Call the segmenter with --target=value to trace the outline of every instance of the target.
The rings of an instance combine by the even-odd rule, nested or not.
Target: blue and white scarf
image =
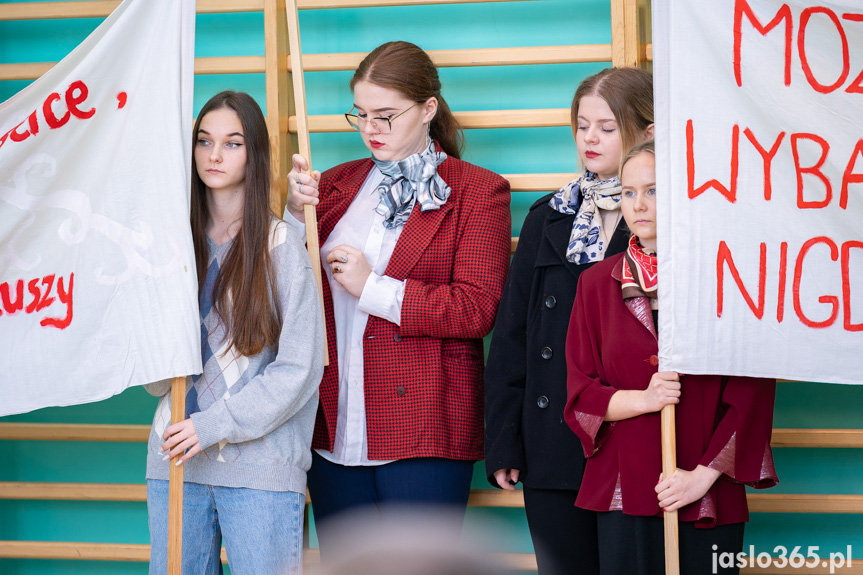
[[[434,142],[432,140],[425,151],[410,156],[402,160],[386,162],[371,158],[385,177],[376,189],[380,196],[380,201],[375,211],[384,217],[384,226],[391,229],[403,225],[407,220],[416,202],[419,202],[421,211],[437,209],[444,205],[452,190],[437,173],[437,167],[448,157],[444,151],[436,151]]]
[[[584,264],[602,260],[607,246],[600,238],[601,220],[599,209],[610,210],[619,209],[621,186],[618,176],[600,182],[595,173],[586,170],[583,175],[564,186],[550,199],[549,206],[556,211],[566,214],[576,214],[566,253],[567,260],[576,264]],[[579,196],[581,196],[581,204],[576,212],[575,206],[579,204]]]

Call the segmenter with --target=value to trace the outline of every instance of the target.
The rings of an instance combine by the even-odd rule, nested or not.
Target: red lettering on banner
[[[734,75],[738,86],[742,86],[741,63],[742,29],[742,19],[745,15],[756,30],[764,36],[780,23],[784,18],[785,22],[785,55],[784,82],[786,86],[790,85],[791,79],[791,62],[793,22],[790,9],[786,3],[782,5],[772,20],[765,27],[760,23],[746,0],[735,0],[734,12],[733,39],[734,37],[733,56]]]
[[[33,299],[30,304],[29,303],[25,309],[25,313],[29,314],[34,312],[41,298],[41,293],[38,287],[38,284],[41,278],[36,278],[28,281],[28,290]]]
[[[771,172],[771,163],[778,150],[781,143],[786,133],[780,132],[769,151],[762,147],[755,137],[752,131],[747,127],[744,131],[744,133],[762,157],[764,176],[764,197],[766,201],[770,201],[772,193]]]
[[[850,272],[850,251],[852,248],[863,249],[863,242],[859,241],[850,241],[843,243],[841,253],[842,292],[843,308],[843,326],[846,331],[856,332],[863,331],[863,322],[855,324],[851,323],[851,295]]]
[[[729,249],[725,242],[721,240],[718,250],[716,267],[717,271],[717,317],[722,317],[724,298],[724,269],[726,264],[732,276],[746,303],[759,320],[763,317],[765,301],[766,255],[766,243],[761,243],[761,250],[759,270],[758,301],[756,305],[743,283],[738,270],[734,262]]]
[[[812,88],[821,93],[830,93],[840,88],[845,82],[850,74],[850,47],[847,40],[847,34],[838,15],[830,8],[819,6],[809,6],[801,11],[797,40],[797,47],[802,70],[807,81]],[[790,86],[791,80],[793,21],[791,10],[787,4],[782,4],[774,16],[766,25],[762,24],[749,4],[746,0],[735,0],[733,24],[733,62],[734,76],[738,87],[742,87],[742,41],[744,16],[756,31],[764,37],[784,21],[784,85]],[[842,70],[836,80],[831,84],[822,84],[815,77],[806,48],[806,31],[811,19],[814,14],[823,14],[828,18],[836,29],[841,43]],[[863,93],[863,69],[849,84],[844,91],[850,93]],[[863,14],[853,13],[843,13],[841,19],[852,22],[863,22]],[[820,55],[822,61],[832,61],[833,57],[826,55]],[[816,50],[822,46],[813,46]]]
[[[797,185],[797,206],[801,209],[818,209],[827,207],[833,199],[833,184],[831,178],[823,170],[831,150],[829,142],[818,134],[804,133],[792,133],[789,139],[795,170]],[[694,199],[712,187],[734,204],[737,199],[739,163],[739,126],[735,124],[732,129],[732,136],[730,166],[730,181],[728,187],[716,179],[711,179],[696,188],[695,171],[694,130],[693,119],[688,119],[686,125],[686,161],[688,198]],[[765,201],[772,201],[772,165],[782,146],[786,132],[779,132],[769,150],[763,147],[749,127],[743,129],[746,137],[761,157],[763,165],[763,191]],[[858,159],[863,159],[863,138],[856,142],[842,176],[839,204],[842,209],[847,209],[850,185],[863,184],[863,171],[857,171]],[[819,200],[807,200],[804,196],[805,189],[804,178],[807,174],[816,177],[824,184],[824,198]],[[814,142],[820,149],[820,155],[813,165],[802,166],[801,153],[802,142]],[[715,157],[717,152],[709,149],[706,153]],[[838,173],[834,177],[838,180]]]
[[[848,86],[845,91],[849,93],[863,93],[863,69],[859,74]],[[847,13],[842,14],[843,19],[855,22],[863,22],[863,14]]]
[[[96,112],[96,108],[83,109],[82,104],[84,104],[89,94],[89,90],[85,83],[79,80],[71,83],[65,92],[64,97],[67,111],[58,119],[53,108],[53,104],[61,99],[58,93],[50,93],[41,106],[42,116],[49,129],[57,129],[66,124],[72,116],[83,120],[91,118]],[[14,142],[21,142],[39,133],[39,120],[38,116],[39,108],[30,113],[27,118],[0,137],[0,147],[2,147],[8,139]],[[27,123],[27,129],[20,130]]]
[[[58,281],[57,286],[58,299],[66,306],[66,315],[62,318],[44,318],[40,321],[40,325],[44,327],[54,327],[62,330],[69,326],[73,318],[73,295],[74,273],[70,273],[68,286],[68,290],[64,288],[64,278],[61,276]]]
[[[735,203],[737,190],[739,134],[739,126],[735,124],[732,133],[732,141],[730,182],[728,188],[715,179],[710,180],[695,189],[694,131],[692,120],[687,120],[686,131],[688,197],[692,199],[698,196],[708,189],[713,188],[727,198],[731,203]]]
[[[54,113],[52,106],[53,102],[61,100],[59,93],[51,93],[46,99],[43,104],[43,115],[50,129],[55,129],[60,128],[68,122],[71,117],[71,113],[67,110],[63,116],[58,119]]]
[[[843,311],[843,330],[851,332],[863,331],[863,322],[852,323],[851,249],[863,250],[863,241],[849,240],[838,246],[834,240],[824,235],[810,239],[803,243],[796,257],[792,278],[792,299],[795,315],[802,324],[813,329],[820,329],[832,326],[838,318],[840,305]],[[801,286],[804,264],[812,249],[816,244],[825,244],[829,249],[830,259],[835,262],[841,258],[841,298],[835,295],[822,295],[817,298],[818,303],[829,305],[831,309],[830,314],[826,319],[817,321],[805,315],[801,299]],[[762,321],[766,297],[766,274],[768,259],[767,245],[760,242],[760,254],[758,274],[758,302],[756,303],[745,286],[728,246],[724,241],[719,241],[716,264],[717,282],[717,317],[723,316],[725,296],[725,266],[729,270],[738,290],[755,317]],[[788,242],[781,242],[779,248],[778,282],[777,291],[777,323],[784,322],[784,314],[788,267]],[[857,273],[863,273],[863,265],[858,265]],[[824,274],[819,272],[819,280],[824,282]],[[863,254],[858,262],[863,263]]]
[[[834,308],[828,319],[818,322],[812,320],[805,316],[803,313],[800,301],[800,284],[804,259],[811,247],[818,243],[822,243],[830,247],[830,258],[835,262],[839,257],[838,248],[833,240],[827,237],[821,236],[806,241],[803,245],[798,255],[795,267],[792,289],[794,309],[798,317],[803,324],[812,328],[821,328],[828,327],[834,323],[838,315],[839,307],[839,301],[838,297],[830,295],[823,295],[818,298],[819,303],[829,304]]]
[[[89,93],[87,86],[81,81],[74,81],[69,87],[65,95],[65,100],[69,111],[79,119],[88,119],[95,114],[95,107],[88,110],[82,110],[77,106],[84,103]],[[80,93],[75,95],[76,90]]]
[[[832,186],[829,180],[821,170],[827,158],[830,147],[826,140],[814,134],[802,133],[795,133],[790,138],[796,173],[797,179],[797,206],[802,209],[815,208],[822,208],[827,206],[832,198]],[[803,199],[803,174],[812,174],[819,178],[825,185],[825,198],[821,201],[807,201]],[[798,149],[798,140],[804,139],[816,142],[821,146],[821,155],[819,159],[813,166],[805,167],[801,167]]]
[[[45,317],[39,323],[44,327],[54,327],[60,329],[64,329],[70,325],[73,317],[73,297],[74,273],[69,273],[68,288],[63,275],[58,278],[56,284],[56,298],[53,291],[56,274],[49,274],[41,278],[35,278],[28,281],[21,279],[14,282],[15,298],[11,297],[10,282],[0,282],[0,317],[5,312],[9,316],[23,310],[27,314],[32,314],[50,307],[57,301],[65,305],[66,311],[64,317]],[[25,295],[24,290],[25,282],[30,300],[28,304],[24,307]]]
[[[43,292],[43,296],[36,308],[36,311],[40,311],[46,307],[50,306],[54,302],[55,298],[53,296],[49,297],[55,278],[54,273],[46,276],[42,279],[42,283],[45,288]]]
[[[3,307],[8,314],[13,314],[23,309],[24,293],[23,294],[24,280],[18,280],[16,287],[16,296],[14,302],[10,296],[10,287],[8,283],[0,283],[0,300],[2,300]]]
[[[779,281],[777,293],[777,322],[782,323],[784,316],[785,295],[786,285],[787,253],[788,243],[783,241],[780,245]]]
[[[840,196],[840,207],[846,210],[848,199],[848,185],[855,184],[863,183],[863,173],[853,173],[856,162],[857,156],[863,157],[863,139],[859,139],[843,174]]]
[[[810,85],[817,91],[821,93],[830,93],[841,87],[849,75],[850,69],[850,59],[849,48],[846,35],[837,15],[827,7],[811,6],[803,10],[800,17],[800,26],[798,34],[798,50],[803,71]],[[839,77],[833,84],[827,85],[822,84],[816,80],[809,64],[805,47],[805,36],[808,23],[812,15],[817,13],[826,14],[837,30],[842,44],[842,71]]]

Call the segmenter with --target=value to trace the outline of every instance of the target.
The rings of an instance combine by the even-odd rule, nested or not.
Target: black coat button
[[[541,357],[544,359],[548,360],[552,358],[553,353],[551,348],[547,346],[542,348],[541,353]]]
[[[545,306],[549,309],[553,309],[556,305],[556,298],[553,296],[549,296],[545,298]]]
[[[402,336],[398,333],[393,336],[393,340],[396,342],[401,342],[402,340]]]
[[[404,396],[406,392],[405,388],[403,386],[399,386],[396,391],[397,395],[402,396]]]
[[[537,404],[539,408],[544,409],[548,407],[549,401],[547,397],[543,395],[539,396],[537,400]]]

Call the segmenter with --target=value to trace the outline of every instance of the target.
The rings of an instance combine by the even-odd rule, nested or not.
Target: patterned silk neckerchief
[[[625,253],[625,264],[622,268],[621,281],[622,295],[624,300],[639,297],[657,298],[657,260],[656,253],[641,246],[634,234],[630,237],[628,248]]]
[[[586,170],[582,176],[566,185],[553,196],[548,205],[553,209],[563,214],[576,214],[566,253],[567,260],[576,264],[583,264],[602,260],[607,246],[600,238],[601,220],[599,209],[614,210],[619,208],[621,185],[617,176],[607,180],[600,181],[595,173]],[[576,212],[575,207],[578,203],[581,196],[581,204]]]
[[[385,177],[376,189],[380,196],[380,201],[375,211],[384,217],[384,226],[391,229],[403,225],[407,220],[416,202],[419,202],[421,211],[439,209],[446,201],[452,190],[437,173],[437,168],[448,156],[442,151],[436,151],[433,140],[425,150],[399,161],[386,162],[371,158]]]

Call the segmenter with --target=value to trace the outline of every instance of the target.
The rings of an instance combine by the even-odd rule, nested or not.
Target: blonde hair
[[[614,115],[620,131],[621,149],[628,150],[640,142],[645,131],[654,121],[653,86],[652,73],[636,68],[607,68],[585,79],[577,89],[571,105],[571,123],[574,137],[578,126],[578,109],[581,99],[587,96],[598,96],[606,102]]]
[[[648,153],[655,157],[655,144],[653,140],[647,140],[631,148],[622,158],[619,169],[618,174],[622,175],[625,164],[633,158],[643,153]]]

